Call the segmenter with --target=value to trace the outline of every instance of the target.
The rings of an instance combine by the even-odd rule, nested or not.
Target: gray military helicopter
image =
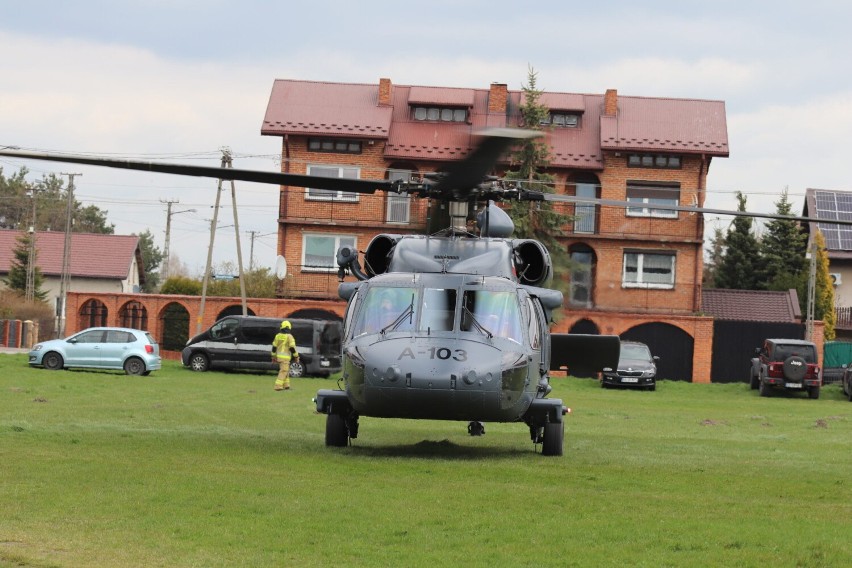
[[[554,273],[548,250],[536,240],[511,238],[515,227],[510,218],[495,202],[506,200],[543,200],[548,196],[488,176],[498,159],[511,145],[541,132],[496,128],[483,133],[482,141],[469,156],[441,173],[429,174],[423,179],[403,181],[328,178],[286,173],[106,159],[97,157],[0,149],[0,155],[125,169],[363,193],[385,191],[448,202],[452,220],[451,226],[433,235],[379,234],[365,248],[363,269],[356,250],[343,246],[337,253],[340,281],[339,296],[347,301],[342,348],[344,388],[319,390],[314,400],[318,411],[327,415],[325,442],[329,446],[347,446],[358,434],[360,416],[468,421],[468,432],[475,437],[484,434],[483,422],[524,422],[543,455],[563,455],[565,407],[560,399],[548,398],[550,370],[581,367],[598,370],[618,364],[619,337],[549,333],[552,312],[562,304],[562,293],[547,287]],[[344,282],[347,274],[355,275],[356,282]]]

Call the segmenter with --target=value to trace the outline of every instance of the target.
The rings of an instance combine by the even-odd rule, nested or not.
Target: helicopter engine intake
[[[519,283],[535,286],[546,286],[551,281],[553,273],[551,260],[548,250],[538,241],[529,239],[513,240],[514,262]]]

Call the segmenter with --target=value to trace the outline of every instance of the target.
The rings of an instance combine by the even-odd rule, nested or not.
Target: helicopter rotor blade
[[[714,215],[770,219],[777,220],[787,220],[800,222],[842,225],[852,225],[852,220],[834,219],[824,219],[820,218],[744,211],[728,210],[692,206],[661,204],[644,204],[640,206],[656,210],[678,211]],[[559,202],[566,203],[607,206],[624,208],[639,207],[636,203],[626,201],[573,196],[532,191],[521,190],[520,200]]]
[[[445,177],[440,178],[431,190],[435,192],[458,201],[464,201],[472,189],[478,187],[505,151],[514,144],[527,139],[543,136],[541,131],[507,128],[491,128],[478,133],[484,140],[465,158],[452,164],[447,168]]]
[[[113,168],[228,180],[252,182],[287,186],[306,187],[327,190],[371,194],[378,190],[394,191],[393,183],[387,180],[335,178],[298,174],[231,168],[112,159],[70,154],[30,152],[0,149],[0,156],[108,167]]]

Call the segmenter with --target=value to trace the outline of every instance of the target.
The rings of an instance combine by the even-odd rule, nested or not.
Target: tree
[[[27,285],[27,275],[30,263],[30,254],[32,246],[33,235],[29,233],[23,233],[17,239],[17,245],[13,252],[13,257],[10,263],[10,268],[7,277],[3,280],[9,289],[22,293],[20,294],[25,297]],[[47,298],[47,292],[41,289],[44,281],[42,274],[36,262],[35,263],[33,286],[33,298],[41,302],[45,302]],[[38,257],[34,256],[34,261]]]
[[[202,289],[201,281],[184,276],[175,276],[167,279],[163,284],[160,290],[161,294],[200,296]]]
[[[759,244],[752,231],[753,219],[749,217],[739,216],[734,219],[725,239],[725,250],[716,274],[715,283],[717,288],[754,290],[759,289],[760,275],[760,267]],[[741,192],[737,192],[738,210],[746,212],[746,198]]]
[[[816,264],[814,319],[824,321],[824,340],[835,340],[836,332],[835,328],[836,322],[835,301],[833,284],[829,272],[829,261],[824,238],[819,229],[814,236],[814,243],[816,251]]]
[[[723,231],[720,227],[715,227],[713,237],[710,238],[710,246],[708,250],[709,256],[704,266],[702,282],[703,287],[707,288],[711,288],[715,287],[716,276],[724,255],[725,239],[725,235]]]
[[[143,268],[145,275],[145,281],[141,288],[143,292],[150,293],[155,292],[158,288],[160,276],[159,269],[161,263],[164,257],[163,253],[154,243],[154,237],[150,230],[147,229],[138,235],[143,264]]]
[[[63,187],[64,181],[54,174],[50,174],[35,182],[27,182],[26,177],[28,170],[24,167],[10,177],[5,177],[0,167],[0,228],[19,229],[29,228],[32,224],[33,199],[35,199],[36,218],[34,228],[38,231],[50,230],[57,231],[65,230],[67,209],[68,191]],[[72,206],[73,223],[71,231],[107,234],[114,234],[114,225],[107,222],[106,213],[93,204],[85,207],[75,199]]]
[[[761,288],[769,290],[787,290],[791,288],[799,288],[806,282],[808,269],[806,257],[807,241],[807,235],[797,221],[785,219],[775,219],[766,224],[766,231],[761,239],[759,248],[762,268]],[[788,193],[786,189],[782,193],[780,201],[776,202],[776,213],[780,215],[791,215],[792,205],[788,199]]]
[[[562,233],[562,227],[571,221],[571,217],[555,211],[551,202],[512,201],[506,208],[515,225],[515,235],[520,238],[530,238],[540,241],[549,251],[553,262],[554,274],[569,274],[572,267],[569,254],[558,238]],[[517,167],[516,171],[511,169],[505,175],[506,179],[522,181],[525,188],[546,193],[553,193],[554,176],[543,172],[549,164],[549,146],[540,138],[532,138],[524,141],[519,149],[513,154],[513,162]],[[524,101],[520,108],[525,129],[540,130],[549,117],[549,108],[539,102],[542,92],[537,87],[537,74],[531,66],[528,70],[527,84],[523,85]],[[556,284],[564,291],[567,283],[563,281]]]

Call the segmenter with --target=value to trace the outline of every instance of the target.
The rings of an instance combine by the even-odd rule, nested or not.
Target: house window
[[[579,114],[559,111],[551,111],[547,117],[541,120],[541,124],[545,125],[549,125],[557,127],[562,127],[575,128],[579,126],[580,118]]]
[[[592,294],[593,282],[593,277],[596,260],[594,251],[589,247],[582,244],[571,246],[570,253],[572,264],[570,275],[570,286],[569,302],[572,306],[589,308],[593,306]]]
[[[575,205],[574,218],[574,233],[581,233],[592,234],[596,232],[596,219],[597,207],[593,204],[586,204],[578,203]],[[593,183],[576,182],[576,197],[597,198],[597,185]]]
[[[306,174],[322,177],[354,179],[358,179],[360,175],[360,169],[355,167],[318,165],[308,165]],[[337,201],[358,202],[358,194],[350,192],[311,188],[306,188],[305,193],[308,200]]]
[[[412,115],[415,121],[421,121],[458,122],[467,122],[468,109],[464,108],[433,106],[412,106]]]
[[[627,181],[626,200],[632,204],[626,210],[627,216],[677,218],[678,214],[677,210],[653,208],[654,205],[670,205],[675,206],[679,205],[680,183],[660,183],[633,181]]]
[[[342,246],[355,247],[356,241],[355,236],[345,235],[307,234],[303,236],[303,246],[302,271],[307,272],[329,272],[337,270],[336,257],[337,250]]]
[[[409,223],[410,219],[410,209],[411,199],[409,195],[405,194],[398,194],[391,192],[387,192],[387,204],[386,221],[390,223]],[[414,172],[409,170],[390,169],[388,172],[388,181],[411,181]]]
[[[671,253],[624,252],[622,287],[654,288],[669,289],[674,288],[675,262],[675,255]]]
[[[316,152],[359,154],[362,152],[362,142],[360,141],[337,139],[328,139],[312,138],[308,140],[308,150]]]
[[[682,160],[680,156],[674,155],[641,153],[628,154],[628,167],[650,168],[673,169],[680,169],[682,166]]]

